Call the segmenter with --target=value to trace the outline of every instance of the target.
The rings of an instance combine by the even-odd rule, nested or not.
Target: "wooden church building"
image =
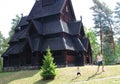
[[[33,67],[31,68],[39,67],[42,65],[42,61],[47,48],[49,47],[54,58],[54,62],[59,66],[73,65],[74,66],[81,66],[87,63],[91,64],[92,62],[92,52],[90,43],[89,39],[85,36],[84,28],[82,23],[82,19],[81,21],[76,21],[76,19],[72,5],[72,4],[71,0],[36,0],[36,1],[33,7],[28,16],[25,16],[21,18],[21,20],[15,29],[15,33],[14,34],[11,38],[9,42],[9,47],[3,55],[2,54],[3,60],[3,65],[4,69],[8,67],[18,68],[20,69],[23,67]]]

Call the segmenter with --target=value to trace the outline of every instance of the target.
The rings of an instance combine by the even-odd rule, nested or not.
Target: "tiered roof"
[[[12,37],[9,43],[10,43],[10,47],[7,50],[3,55],[3,56],[7,56],[10,54],[17,54],[21,53],[26,44],[29,44],[30,48],[31,48],[32,52],[37,51],[44,52],[49,46],[52,51],[63,50],[69,50],[77,52],[87,52],[89,43],[89,39],[85,38],[84,39],[85,35],[83,26],[82,21],[74,21],[66,22],[60,19],[53,20],[44,22],[38,19],[43,18],[52,15],[52,16],[55,14],[62,14],[64,6],[66,5],[67,1],[68,1],[71,8],[72,9],[71,1],[69,0],[53,0],[52,4],[42,5],[42,0],[37,0],[29,15],[28,16],[22,17],[20,22],[16,28],[15,30],[16,30],[15,34]],[[60,36],[60,35],[64,33],[68,37],[62,36]],[[75,18],[74,12],[72,10],[73,17]],[[30,35],[32,34],[29,32],[31,32],[35,35]],[[36,32],[32,31],[33,28]],[[51,36],[51,37],[48,38],[48,36]],[[54,37],[52,37],[53,34]],[[57,35],[58,35],[58,36],[54,36]]]

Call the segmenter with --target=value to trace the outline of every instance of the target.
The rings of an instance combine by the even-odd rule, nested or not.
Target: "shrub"
[[[43,78],[43,79],[47,80],[50,79],[54,79],[56,75],[55,67],[56,68],[57,67],[55,63],[52,61],[54,61],[54,57],[53,59],[52,55],[50,51],[50,47],[49,49],[48,47],[46,55],[44,56],[43,65],[41,67],[41,72],[42,70],[41,75]]]

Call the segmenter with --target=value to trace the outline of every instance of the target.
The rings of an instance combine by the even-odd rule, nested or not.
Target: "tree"
[[[120,32],[120,2],[117,2],[116,5],[114,13],[116,15],[114,16],[115,22],[115,33],[118,35]]]
[[[97,61],[96,60],[96,57],[99,51],[99,45],[97,41],[97,37],[94,31],[95,30],[90,29],[88,33],[88,31],[85,31],[87,36],[90,40],[91,47],[93,51],[93,62]]]
[[[4,38],[1,32],[0,33],[0,72],[2,69],[3,59],[2,61],[1,55],[4,53],[8,46],[7,43],[7,39]]]
[[[7,41],[8,43],[8,39],[4,37],[3,36],[1,32],[0,33],[0,58],[3,53],[4,53],[8,46]]]
[[[94,11],[93,17],[94,15],[94,21],[95,27],[94,27],[96,31],[96,34],[99,35],[100,35],[100,39],[101,51],[102,52],[103,47],[102,46],[104,41],[103,40],[104,36],[112,35],[108,37],[110,38],[108,39],[112,39],[111,45],[114,49],[114,45],[113,30],[113,26],[112,28],[113,24],[113,18],[112,20],[113,16],[112,15],[113,13],[103,1],[102,3],[98,0],[93,0],[94,4],[94,6],[90,8]]]
[[[10,39],[13,34],[14,34],[14,30],[19,23],[22,16],[22,13],[21,16],[18,15],[17,14],[15,19],[12,19],[12,24],[11,22],[12,26],[11,29],[9,33],[9,34]]]
[[[56,74],[55,68],[57,67],[53,61],[54,61],[54,57],[53,59],[52,55],[50,51],[50,47],[49,49],[48,47],[46,55],[44,56],[43,65],[41,67],[41,72],[42,70],[41,75],[43,78],[43,79],[47,80],[48,79],[55,79],[53,78],[57,75]]]
[[[93,0],[94,4],[94,6],[90,8],[94,11],[93,17],[94,15],[94,21],[95,27],[94,27],[97,33],[96,34],[100,36],[100,43],[101,49],[101,53],[103,53],[104,57],[105,55],[107,59],[105,60],[109,59],[108,58],[112,60],[112,58],[113,60],[112,55],[114,55],[115,51],[115,46],[113,34],[114,35],[113,29],[114,27],[113,15],[113,11],[109,9],[107,5],[103,2],[102,3],[98,0]],[[108,48],[112,48],[112,49],[108,51],[107,47]],[[107,60],[106,63],[108,63]],[[109,62],[111,62],[110,60]]]
[[[103,48],[104,46],[103,50],[104,52],[103,53],[104,57],[104,61],[106,65],[111,64],[115,64],[115,60],[117,59],[115,53],[112,51],[114,51],[112,47],[111,48],[110,43],[104,43]]]
[[[116,64],[120,64],[120,38],[118,38],[116,43],[115,52],[116,59],[115,60]]]

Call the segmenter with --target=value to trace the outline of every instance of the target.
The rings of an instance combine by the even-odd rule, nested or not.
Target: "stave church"
[[[42,64],[44,56],[46,52],[46,49],[49,47],[54,58],[54,62],[59,66],[63,67],[67,65],[68,66],[82,66],[86,64],[92,64],[92,51],[89,39],[86,36],[84,31],[84,27],[82,22],[82,18],[80,21],[77,21],[75,15],[71,0],[36,0],[35,3],[28,16],[23,16],[20,21],[18,25],[16,26],[14,35],[11,38],[9,42],[9,46],[7,50],[3,53],[2,58],[3,56],[3,70],[7,70],[9,69],[11,70],[16,69],[20,70],[21,69],[25,69],[29,68],[32,69],[39,68]]]

